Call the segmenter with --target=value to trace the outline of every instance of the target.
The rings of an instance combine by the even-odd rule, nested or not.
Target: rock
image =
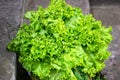
[[[93,5],[99,6],[98,5],[100,6],[101,5],[116,5],[116,4],[119,5],[120,1],[120,0],[90,0],[90,4]],[[113,4],[113,3],[114,3],[115,4]]]
[[[6,47],[8,43],[15,35],[21,22],[22,10],[22,0],[1,0],[0,3],[0,80],[16,80],[16,54],[11,52],[6,49]]]
[[[47,7],[48,5],[50,0],[26,0],[25,7],[25,11],[32,10],[36,10],[38,6],[40,6]],[[89,1],[87,0],[66,0],[68,4],[69,4],[76,7],[80,7],[83,11],[83,13],[87,14],[90,13]]]
[[[87,0],[66,0],[68,4],[69,4],[76,7],[80,7],[82,10],[84,14],[89,14],[90,12],[90,8],[89,1]]]
[[[109,59],[104,63],[106,63],[106,67],[105,68],[102,72],[103,76],[104,74],[107,79],[108,80],[120,80],[120,0],[100,0],[102,1],[91,0],[91,12],[96,19],[101,20],[102,20],[103,24],[107,26],[110,26],[111,25],[113,29],[112,33],[113,37],[113,40],[109,48],[109,50],[112,54]],[[109,1],[109,3],[106,2]]]

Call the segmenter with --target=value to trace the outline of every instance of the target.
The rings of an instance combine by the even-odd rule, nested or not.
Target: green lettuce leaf
[[[112,37],[110,33],[112,29],[111,27],[107,28],[105,26],[104,27],[100,21],[94,19],[91,14],[87,15],[84,15],[81,10],[81,9],[68,5],[64,0],[51,0],[51,1],[48,7],[46,8],[39,7],[38,10],[34,11],[29,11],[23,16],[31,22],[29,24],[25,23],[20,27],[16,36],[8,45],[7,48],[12,51],[18,53],[19,57],[19,61],[27,71],[31,72],[41,80],[82,80],[82,79],[78,73],[86,74],[87,75],[85,79],[95,77],[96,74],[102,70],[105,66],[104,61],[107,60],[110,55],[110,52],[108,51],[108,47],[112,39]],[[83,67],[77,70],[76,71],[76,67]],[[76,72],[73,71],[74,68]]]

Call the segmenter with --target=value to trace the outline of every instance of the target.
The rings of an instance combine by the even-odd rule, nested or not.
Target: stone
[[[109,50],[112,54],[108,60],[106,62],[105,60],[106,66],[102,72],[103,76],[104,74],[107,79],[108,80],[120,80],[120,0],[104,0],[103,2],[103,0],[96,2],[96,0],[91,0],[91,12],[93,15],[97,20],[101,20],[103,23],[103,25],[110,26],[112,26],[113,30],[112,32],[113,38],[113,40],[109,48]],[[105,2],[108,1],[109,1],[109,3]]]
[[[0,80],[14,80],[18,79],[16,77],[17,73],[16,75],[16,68],[17,70],[16,65],[17,67],[16,62],[16,54],[7,50],[6,47],[9,41],[14,37],[15,37],[16,31],[17,33],[18,28],[21,23],[22,10],[22,6],[23,0],[1,0],[0,3]]]
[[[89,1],[87,0],[66,0],[68,4],[69,4],[73,6],[81,8],[84,14],[89,14],[90,12],[90,8]]]
[[[91,5],[96,5],[96,6],[100,5],[98,6],[103,5],[116,5],[116,4],[119,5],[120,1],[120,0],[89,0]],[[114,4],[113,4],[113,3],[114,3]]]
[[[38,6],[40,6],[47,7],[49,3],[50,0],[26,0],[25,5],[25,11],[32,10],[36,10]],[[83,13],[87,14],[90,13],[90,9],[89,2],[88,0],[66,0],[67,3],[71,5],[76,7],[80,7],[82,9]]]

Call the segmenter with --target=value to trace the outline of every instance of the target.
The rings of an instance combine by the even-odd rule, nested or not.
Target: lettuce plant
[[[110,33],[112,29],[111,27],[107,28],[106,27],[102,25],[101,21],[95,20],[90,14],[88,15],[84,15],[81,10],[80,8],[70,6],[70,5],[66,4],[65,0],[52,0],[47,8],[38,7],[38,10],[34,11],[28,11],[25,15],[24,17],[29,20],[29,23],[25,23],[21,25],[15,38],[8,44],[7,48],[12,51],[16,52],[19,56],[19,61],[28,72],[30,72],[36,76],[41,80],[83,80],[78,78],[76,75],[76,67],[80,67],[79,69],[77,68],[77,72],[87,74],[90,78],[95,77],[96,74],[102,70],[105,66],[104,61],[107,60],[110,55],[110,53],[108,50],[108,46],[110,43],[112,39],[112,37]]]

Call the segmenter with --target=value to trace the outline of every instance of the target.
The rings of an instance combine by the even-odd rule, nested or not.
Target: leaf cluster
[[[108,51],[108,46],[110,43],[112,39],[112,37],[110,33],[111,31],[111,27],[107,28],[103,26],[101,22],[94,19],[91,14],[87,15],[84,15],[81,10],[81,9],[68,5],[64,0],[51,0],[51,1],[48,7],[46,8],[39,7],[38,10],[34,11],[29,11],[23,16],[31,22],[29,24],[25,23],[20,27],[16,36],[7,46],[9,50],[16,52],[19,56],[19,60],[20,62],[26,70],[31,72],[42,80],[77,80],[77,78],[74,73],[72,69],[76,69],[77,66],[82,67],[80,71],[83,73],[87,74],[91,77],[95,77],[96,73],[100,72],[104,67],[105,65],[103,60],[107,60],[110,55]]]

